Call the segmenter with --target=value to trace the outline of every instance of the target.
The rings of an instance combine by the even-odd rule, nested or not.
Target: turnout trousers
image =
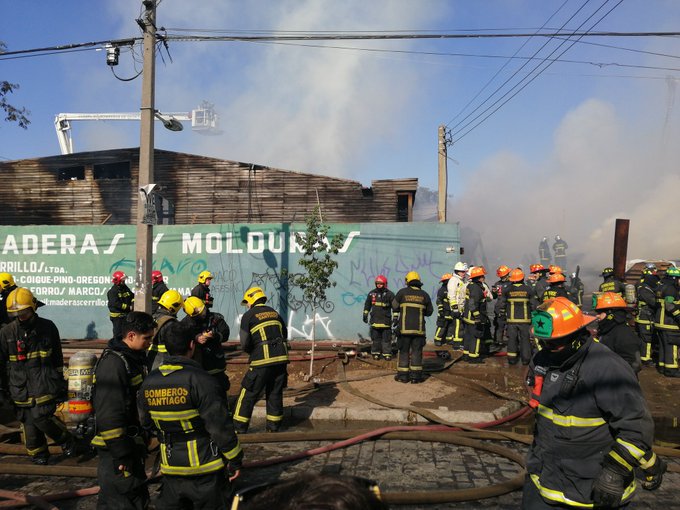
[[[484,325],[481,323],[466,323],[465,325],[463,346],[465,354],[472,360],[479,359],[483,353],[483,349]]]
[[[230,482],[229,484],[224,468],[218,471],[198,476],[176,476],[164,475],[161,490],[161,495],[158,502],[158,508],[170,510],[182,510],[186,509],[201,510],[219,510],[229,508]]]
[[[21,423],[22,435],[22,440],[29,456],[49,456],[46,436],[50,438],[59,444],[63,444],[71,438],[70,434],[67,430],[66,425],[53,414],[56,412],[56,405],[53,400],[52,402],[31,407],[15,407],[17,417]]]
[[[397,344],[399,351],[398,359],[397,376],[401,381],[409,380],[419,382],[424,380],[423,371],[423,348],[426,342],[426,338],[422,336],[404,335],[400,335],[397,340]]]
[[[641,341],[641,362],[649,362],[653,360],[654,331],[652,323],[642,323],[636,322],[635,324],[637,333]]]
[[[524,365],[528,365],[531,359],[532,353],[530,339],[530,324],[514,323],[507,323],[507,330],[508,345],[507,350],[508,362],[511,364],[517,364],[519,356]]]
[[[146,482],[146,475],[144,469],[144,462],[141,456],[136,459],[133,466],[128,466],[130,472],[126,474],[119,471],[116,462],[108,450],[98,448],[97,452],[99,459],[97,474],[100,490],[97,503],[97,510],[143,510],[148,507],[149,499],[149,494]]]
[[[287,380],[287,364],[277,364],[260,367],[250,367],[244,376],[234,412],[233,417],[235,429],[240,432],[247,431],[254,406],[264,391],[266,400],[266,428],[270,431],[277,431],[280,427],[283,417],[283,390],[286,386]]]
[[[678,347],[680,344],[680,332],[675,331],[661,330],[660,333],[659,358],[659,366],[663,371],[664,375],[673,375],[680,374],[678,359]]]
[[[373,355],[381,355],[385,357],[391,357],[392,353],[392,348],[391,344],[392,340],[391,332],[391,328],[378,328],[370,327],[370,333],[372,342],[371,353]]]

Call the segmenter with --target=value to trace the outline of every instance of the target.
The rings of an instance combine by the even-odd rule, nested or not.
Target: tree
[[[5,122],[17,122],[21,128],[26,129],[30,123],[30,121],[27,116],[31,113],[25,108],[16,108],[7,101],[7,95],[18,89],[20,85],[8,82],[9,81],[0,80],[0,109],[5,112]],[[0,54],[2,54],[6,46],[3,42],[0,41]]]
[[[303,251],[302,257],[298,262],[306,272],[289,275],[289,280],[292,284],[300,287],[303,291],[304,297],[312,306],[313,319],[312,332],[312,344],[310,366],[308,377],[311,378],[312,374],[314,357],[314,349],[316,338],[316,322],[317,310],[327,298],[326,293],[327,289],[336,286],[336,282],[331,280],[332,275],[339,263],[333,259],[331,255],[337,255],[344,242],[344,235],[336,234],[331,241],[327,238],[330,226],[323,223],[320,205],[317,205],[313,211],[306,219],[306,233],[296,233],[296,241]]]

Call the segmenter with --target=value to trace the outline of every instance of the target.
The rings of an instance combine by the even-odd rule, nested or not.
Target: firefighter
[[[494,317],[493,321],[494,329],[494,343],[500,347],[505,344],[506,328],[507,318],[505,314],[505,309],[500,300],[503,292],[510,284],[509,279],[510,269],[507,265],[502,265],[497,268],[496,274],[499,278],[491,288],[492,292],[492,297],[496,300],[494,306]]]
[[[204,301],[208,309],[212,308],[214,299],[210,291],[210,287],[212,280],[214,277],[210,271],[205,270],[198,274],[198,284],[191,290],[191,296],[195,296]]]
[[[539,259],[540,263],[544,266],[548,266],[551,262],[551,253],[547,237],[543,237],[539,245],[538,251],[539,253]]]
[[[463,319],[465,323],[464,340],[464,355],[462,359],[470,363],[484,363],[482,358],[483,350],[482,342],[483,342],[485,329],[488,325],[489,321],[487,313],[487,293],[484,283],[486,272],[484,268],[480,266],[470,268],[470,281],[466,287],[465,300]]]
[[[146,451],[146,442],[141,430],[137,404],[137,394],[147,372],[146,351],[151,343],[156,324],[152,316],[144,312],[132,311],[124,318],[120,335],[109,341],[94,369],[94,389],[93,406],[95,414],[96,434],[91,443],[97,449],[99,460],[97,475],[100,487],[97,509],[143,509],[147,507],[149,499],[144,466]]]
[[[537,304],[531,290],[524,282],[524,273],[521,269],[517,268],[510,271],[508,278],[510,284],[504,289],[498,303],[507,319],[507,334],[508,342],[507,355],[509,365],[516,365],[519,361],[518,356],[520,357],[523,365],[528,365],[532,355],[530,340],[531,313]]]
[[[440,280],[441,285],[437,292],[436,301],[437,309],[438,313],[436,325],[436,330],[434,336],[434,345],[439,346],[452,343],[453,339],[453,318],[450,305],[450,301],[448,295],[448,284],[453,275],[450,273],[444,273]]]
[[[451,338],[450,342],[454,350],[462,350],[464,323],[462,320],[462,315],[464,308],[465,298],[466,276],[469,269],[468,264],[459,261],[454,266],[454,271],[447,285],[447,292],[452,319],[451,328]]]
[[[162,295],[169,290],[169,289],[165,283],[164,278],[161,271],[154,270],[151,275],[152,287],[152,315],[154,315],[158,309],[158,302]]]
[[[387,278],[383,275],[378,275],[375,280],[375,289],[369,292],[364,304],[363,315],[363,319],[364,323],[370,324],[370,334],[372,342],[371,351],[374,360],[379,360],[381,357],[388,361],[392,359],[391,314],[391,305],[394,295],[387,287]]]
[[[14,318],[10,318],[7,311],[7,299],[10,293],[17,288],[13,276],[9,273],[4,272],[0,274],[0,327],[5,324],[9,323]]]
[[[644,474],[643,489],[654,490],[660,486],[667,464],[652,451],[654,425],[639,384],[631,367],[619,356],[603,345],[593,341],[586,327],[595,317],[586,317],[575,304],[564,298],[559,297],[542,303],[532,315],[533,331],[544,347],[533,356],[527,376],[527,382],[531,392],[530,406],[535,409],[534,439],[528,453],[526,465],[527,475],[523,492],[522,509],[585,508],[617,508],[630,502],[636,486],[634,469],[640,468]]]
[[[226,393],[230,387],[230,382],[226,372],[226,360],[222,343],[228,341],[230,330],[222,315],[209,310],[205,302],[195,296],[190,296],[183,302],[183,308],[186,315],[181,322],[191,329],[196,345],[194,356],[196,360],[210,375],[214,376]]]
[[[614,273],[614,269],[611,267],[605,267],[600,275],[603,277],[603,283],[600,284],[599,288],[599,292],[615,292],[621,295],[621,297],[625,297],[625,284],[615,277]]]
[[[165,326],[172,322],[177,321],[177,314],[182,307],[184,301],[181,295],[177,290],[172,289],[165,292],[158,301],[158,307],[156,312],[153,316],[157,325],[155,329],[153,338],[147,354],[147,359],[149,370],[155,369],[162,363],[166,354],[165,341]]]
[[[160,471],[164,477],[157,508],[176,509],[192,508],[215,509],[227,508],[231,482],[239,476],[243,454],[238,438],[235,434],[226,396],[222,388],[192,357],[195,344],[192,333],[186,325],[173,321],[166,326],[165,346],[168,352],[164,362],[145,379],[138,394],[138,400],[142,424],[145,429],[156,431],[160,443]]]
[[[530,283],[530,286],[534,293],[535,298],[539,303],[543,301],[543,294],[548,287],[547,276],[549,270],[545,268],[542,264],[532,264],[530,267],[530,272],[532,276]]]
[[[635,322],[636,330],[641,342],[641,361],[644,366],[652,366],[655,364],[654,357],[654,339],[655,335],[654,326],[654,316],[657,305],[655,291],[659,281],[656,271],[656,268],[653,264],[652,267],[645,267],[642,272],[641,280],[636,287],[637,314],[635,316]]]
[[[620,355],[633,369],[637,375],[641,368],[640,339],[628,324],[627,304],[618,293],[605,292],[596,298],[595,308],[599,322],[596,336],[596,340],[610,348],[614,352]]]
[[[38,316],[36,312],[37,300],[29,289],[17,287],[8,296],[5,302],[8,313],[17,318],[0,330],[0,400],[3,396],[8,397],[14,408],[16,416],[21,423],[22,439],[32,462],[39,465],[47,465],[49,457],[46,435],[61,446],[65,456],[73,456],[75,449],[74,439],[62,421],[55,416],[57,403],[66,400],[66,383],[63,376],[63,358],[59,331],[52,321]]]
[[[547,278],[548,287],[543,293],[543,302],[558,297],[570,298],[569,294],[565,286],[565,278],[564,274],[560,273],[551,273]]]
[[[433,306],[430,296],[420,288],[423,284],[418,273],[410,270],[405,277],[406,286],[398,291],[392,303],[393,319],[393,330],[397,339],[397,345],[399,353],[396,381],[404,383],[411,383],[416,384],[424,382],[422,359],[423,359],[423,348],[426,342],[425,317],[431,316],[433,312]]]
[[[573,301],[581,308],[583,304],[584,285],[576,272],[570,274],[570,286],[568,291]],[[578,265],[577,268],[578,271]]]
[[[554,254],[554,261],[555,265],[559,266],[566,269],[567,267],[567,258],[566,251],[568,247],[567,243],[558,235],[555,236],[555,241],[552,246]]]
[[[122,326],[128,313],[130,313],[133,309],[134,295],[125,282],[127,277],[125,273],[121,271],[115,271],[112,275],[112,286],[107,294],[109,314],[113,329],[113,339],[122,335]]]
[[[287,328],[283,319],[274,309],[266,305],[267,298],[262,289],[258,287],[250,287],[245,293],[241,304],[249,309],[242,316],[239,336],[242,350],[248,354],[250,366],[244,376],[234,412],[234,426],[237,432],[242,433],[247,432],[254,405],[264,391],[266,396],[266,431],[275,433],[280,429],[283,418],[283,391],[287,383],[287,365],[289,361],[288,355]]]
[[[680,343],[680,291],[678,287],[680,275],[680,269],[670,265],[656,290],[656,304],[654,327],[658,332],[660,338],[659,347],[659,369],[666,377],[680,377],[680,371],[678,363],[678,347]]]

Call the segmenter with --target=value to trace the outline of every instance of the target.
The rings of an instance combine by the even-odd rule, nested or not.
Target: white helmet
[[[470,269],[469,268],[468,264],[460,261],[454,265],[454,271],[459,271],[466,272]]]

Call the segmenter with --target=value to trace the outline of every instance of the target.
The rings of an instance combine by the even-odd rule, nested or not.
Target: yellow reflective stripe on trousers
[[[198,453],[197,444],[197,440],[191,440],[186,443],[187,447],[187,451],[189,463],[190,467],[196,467],[200,466],[200,461]]]
[[[532,481],[542,497],[550,501],[556,502],[579,508],[594,508],[594,503],[584,503],[575,501],[568,498],[562,492],[547,488],[541,485],[539,476],[535,474],[531,474],[530,477]],[[626,488],[620,502],[624,503],[632,496],[636,488],[635,478],[630,485]]]
[[[101,431],[97,434],[101,439],[105,440],[109,440],[118,438],[123,436],[125,431],[122,427]]]
[[[598,427],[606,424],[606,421],[602,417],[594,418],[586,418],[575,416],[566,416],[557,414],[551,409],[541,404],[540,403],[538,410],[539,415],[551,421],[558,426],[569,427]]]
[[[266,420],[274,422],[282,421],[283,417],[283,415],[272,415],[266,414]]]
[[[241,417],[239,414],[241,407],[243,398],[245,397],[246,391],[244,388],[242,388],[238,398],[233,417],[233,420],[238,421],[244,423],[249,423],[249,418]]]
[[[265,365],[282,362],[288,362],[288,355],[279,356],[251,362],[250,366],[255,367]]]

